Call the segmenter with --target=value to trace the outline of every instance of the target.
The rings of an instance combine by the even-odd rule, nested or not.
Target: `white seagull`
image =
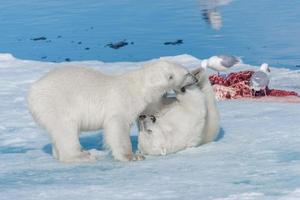
[[[207,59],[202,60],[201,63],[201,67],[207,69],[205,68],[210,68],[218,72],[218,76],[219,74],[219,72],[228,70],[231,67],[242,62],[243,61],[239,58],[234,56],[228,55],[216,55],[218,56],[213,56]]]
[[[254,97],[256,93],[256,92],[262,90],[264,90],[264,94],[266,97],[266,89],[270,81],[270,73],[271,71],[267,63],[263,63],[258,71],[254,72],[252,76],[251,75],[250,84],[251,87],[254,91]]]
[[[210,25],[213,29],[217,30],[221,29],[223,23],[222,22],[222,16],[220,11],[219,11],[221,7],[229,4],[234,0],[198,0],[201,7],[202,15],[203,20]]]

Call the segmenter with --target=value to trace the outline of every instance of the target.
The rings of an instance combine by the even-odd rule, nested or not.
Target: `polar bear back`
[[[51,71],[31,86],[28,96],[28,103],[34,118],[42,124],[58,118],[70,118],[81,125],[80,130],[96,130],[100,128],[105,120],[109,119],[110,115],[114,110],[119,109],[120,113],[124,106],[120,105],[119,99],[126,97],[122,103],[126,105],[126,100],[128,101],[127,105],[130,105],[130,95],[128,95],[128,91],[122,83],[122,78],[115,76],[114,77],[107,75],[95,70],[83,67],[65,67]]]

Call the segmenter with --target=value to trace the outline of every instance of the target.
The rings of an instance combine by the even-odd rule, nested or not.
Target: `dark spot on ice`
[[[181,39],[177,39],[179,40],[169,42],[165,42],[164,45],[179,45],[183,44],[183,40]]]
[[[296,65],[295,67],[300,68],[300,65]]]
[[[47,56],[42,56],[41,59],[47,59]]]
[[[31,40],[36,41],[43,40],[47,40],[47,38],[43,36],[41,37],[32,38]]]
[[[132,45],[135,43],[133,42],[129,43]]]
[[[52,41],[51,40],[47,40],[46,43],[51,43]]]
[[[85,31],[93,30],[94,28],[95,27],[91,26],[90,27],[85,29]]]
[[[60,35],[58,35],[57,38],[62,38],[62,36]]]
[[[70,62],[72,60],[69,58],[65,58],[66,63],[67,62]]]
[[[88,47],[86,47],[85,50],[90,50],[90,48]]]
[[[125,40],[113,43],[109,43],[106,45],[104,46],[107,47],[107,46],[114,49],[118,49],[127,45],[128,45],[128,42],[126,42],[126,38]]]
[[[206,23],[211,24],[209,15],[211,11],[208,9],[203,9],[202,12],[202,18]]]
[[[81,45],[82,43],[80,40],[77,44]]]

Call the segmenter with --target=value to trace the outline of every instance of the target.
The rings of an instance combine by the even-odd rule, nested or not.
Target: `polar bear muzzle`
[[[198,79],[191,73],[189,73],[185,75],[185,77],[183,85],[180,89],[180,91],[184,93],[186,91],[186,87],[188,87],[194,85],[198,82]]]
[[[184,82],[183,82],[182,86],[185,87],[196,84],[198,81],[198,79],[191,73],[187,73],[184,78]]]

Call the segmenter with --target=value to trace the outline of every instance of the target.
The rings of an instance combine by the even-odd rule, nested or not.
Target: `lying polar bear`
[[[193,73],[198,80],[197,85],[194,85],[183,88],[181,92],[177,91],[176,94],[176,99],[171,100],[167,100],[166,97],[155,107],[160,107],[160,111],[155,116],[149,115],[141,115],[138,121],[139,131],[138,147],[140,152],[144,154],[155,155],[163,155],[179,151],[189,147],[195,147],[205,143],[213,141],[216,137],[219,131],[219,114],[215,99],[214,93],[204,69],[199,68],[193,71]],[[155,110],[154,108],[149,110]]]
[[[149,103],[159,100],[166,91],[180,88],[195,82],[195,78],[187,69],[180,65],[164,61],[157,61],[147,64],[141,68],[130,72],[115,76],[107,75],[92,69],[81,67],[66,67],[54,70],[48,73],[43,77],[32,85],[29,91],[27,100],[29,109],[32,114],[35,121],[49,132],[53,142],[53,156],[63,162],[73,162],[94,160],[90,153],[82,150],[79,140],[79,135],[81,131],[90,131],[104,128],[104,134],[105,142],[110,148],[115,159],[122,161],[141,159],[143,158],[133,154],[130,138],[130,128],[132,124]]]

